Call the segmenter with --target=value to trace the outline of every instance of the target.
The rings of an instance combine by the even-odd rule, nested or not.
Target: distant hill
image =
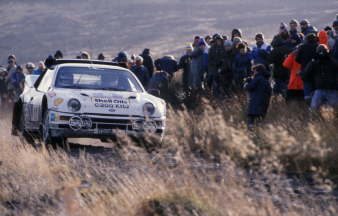
[[[121,49],[136,53],[141,52],[143,48],[150,47],[156,55],[160,55],[170,53],[178,55],[182,52],[185,45],[195,35],[204,35],[216,32],[229,35],[233,27],[239,27],[243,29],[245,38],[251,41],[256,32],[264,32],[269,39],[276,32],[281,21],[287,22],[292,18],[307,18],[320,28],[331,23],[337,11],[338,1],[334,0],[254,0],[233,0],[224,2],[219,0],[183,0],[179,1],[147,0],[120,1],[116,0],[73,0],[69,1],[63,0],[0,0],[0,62],[5,64],[8,54],[12,53],[16,54],[20,62],[37,61],[60,49],[69,57],[73,57],[83,50],[88,50],[95,58],[98,53],[103,51],[106,55],[113,56]]]

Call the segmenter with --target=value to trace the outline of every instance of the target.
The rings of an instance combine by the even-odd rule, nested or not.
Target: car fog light
[[[156,131],[156,125],[155,123],[150,121],[147,121],[143,123],[143,128],[145,132],[150,133],[155,133]]]
[[[132,129],[135,130],[143,130],[143,122],[137,121],[136,121],[132,123]]]

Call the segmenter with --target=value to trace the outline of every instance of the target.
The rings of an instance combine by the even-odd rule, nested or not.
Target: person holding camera
[[[272,90],[269,80],[270,76],[269,72],[263,64],[259,64],[252,67],[253,77],[248,77],[244,79],[244,88],[248,94],[248,106],[247,111],[248,121],[247,123],[249,128],[250,128],[260,121],[266,116],[270,101]]]

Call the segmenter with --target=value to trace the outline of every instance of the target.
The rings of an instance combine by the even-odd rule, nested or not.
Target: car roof
[[[97,64],[81,63],[65,63],[57,65],[58,68],[65,67],[87,67],[100,68],[111,69],[120,70],[129,71],[128,69],[118,66],[109,65],[101,64]]]

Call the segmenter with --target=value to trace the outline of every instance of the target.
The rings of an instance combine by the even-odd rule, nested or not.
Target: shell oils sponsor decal
[[[109,108],[109,110],[122,109],[128,109],[130,108],[130,104],[129,99],[117,98],[99,97],[94,97],[92,98],[92,102],[96,108]]]

